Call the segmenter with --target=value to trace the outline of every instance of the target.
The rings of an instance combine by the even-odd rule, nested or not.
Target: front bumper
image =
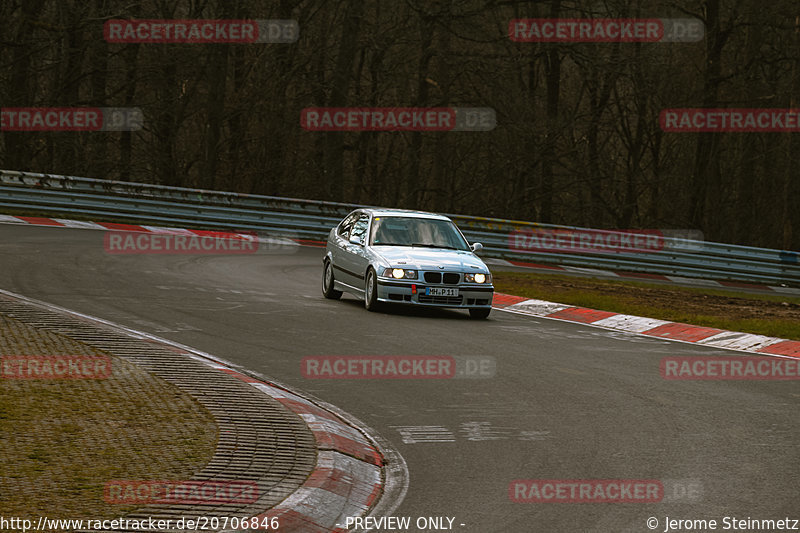
[[[492,284],[432,284],[417,280],[397,280],[393,278],[377,277],[377,298],[380,302],[448,308],[491,308],[494,289]],[[449,288],[458,290],[458,296],[429,296],[425,294],[428,287],[435,288]]]

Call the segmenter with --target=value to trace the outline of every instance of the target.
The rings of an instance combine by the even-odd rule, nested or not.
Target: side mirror
[[[351,235],[349,239],[349,242],[363,247],[364,243],[361,237],[357,235]]]
[[[483,245],[481,243],[477,242],[471,245],[471,250],[474,252],[478,252],[482,250],[483,249]]]

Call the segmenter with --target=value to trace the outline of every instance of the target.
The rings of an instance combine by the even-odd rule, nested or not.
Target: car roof
[[[429,212],[409,210],[381,208],[362,208],[360,211],[371,214],[375,217],[390,216],[400,216],[414,218],[425,218],[451,221],[447,216]]]

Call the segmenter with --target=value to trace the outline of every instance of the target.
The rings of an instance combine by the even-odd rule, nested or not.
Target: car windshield
[[[452,222],[447,220],[413,217],[393,217],[375,217],[373,224],[371,244],[377,246],[381,245],[392,246],[410,246],[464,250],[469,250],[468,244]]]

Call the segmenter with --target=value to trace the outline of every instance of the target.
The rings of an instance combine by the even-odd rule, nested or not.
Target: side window
[[[351,236],[357,236],[361,237],[363,243],[364,242],[366,233],[369,223],[369,216],[365,214],[362,214],[355,223],[352,228]]]
[[[345,239],[349,239],[351,230],[356,220],[358,219],[359,213],[353,213],[345,218],[338,228],[338,234],[341,238]]]

